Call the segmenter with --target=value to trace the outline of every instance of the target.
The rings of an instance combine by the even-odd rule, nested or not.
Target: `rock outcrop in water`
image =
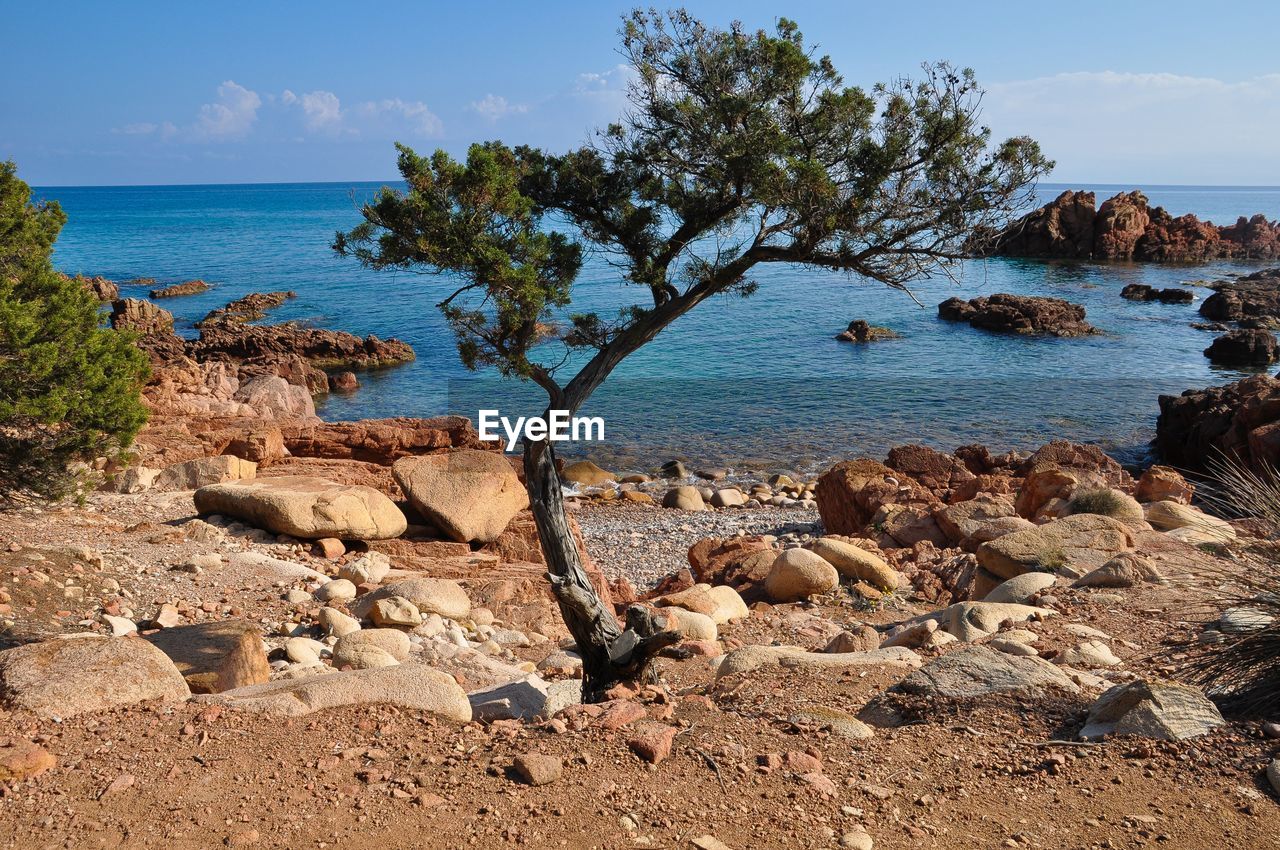
[[[1237,329],[1217,338],[1204,350],[1204,354],[1215,364],[1233,366],[1264,366],[1280,360],[1276,338],[1271,332],[1259,329]]]
[[[1000,293],[966,301],[955,296],[939,305],[938,311],[941,318],[950,321],[965,321],[975,328],[994,332],[1033,335],[1038,334],[1067,337],[1095,334],[1099,331],[1085,320],[1085,308],[1062,299],[1034,296],[1024,296]]]
[[[860,343],[899,338],[899,334],[888,328],[874,326],[861,319],[851,321],[845,330],[835,336],[835,340]]]
[[[1121,291],[1121,297],[1134,301],[1157,302],[1171,304],[1189,304],[1193,302],[1195,296],[1191,291],[1175,287],[1158,289],[1146,284],[1128,284]]]
[[[1280,268],[1272,268],[1253,273],[1230,281],[1221,281],[1211,285],[1215,292],[1203,301],[1198,312],[1206,318],[1218,322],[1242,322],[1250,320],[1280,320]]]
[[[285,301],[296,297],[296,293],[289,290],[263,293],[252,293],[230,302],[225,306],[212,311],[196,324],[197,328],[220,323],[246,323],[261,320],[269,311],[282,305]]]
[[[1262,471],[1264,467],[1280,465],[1280,379],[1261,375],[1224,385],[1196,390],[1188,390],[1177,396],[1160,395],[1154,448],[1166,464],[1185,469],[1204,472],[1212,461],[1224,457],[1238,460],[1256,471]]]
[[[197,279],[174,284],[168,286],[151,289],[149,293],[150,297],[155,299],[186,296],[203,293],[209,289],[209,284],[202,280]]]
[[[94,295],[99,302],[113,302],[119,298],[119,287],[113,282],[104,277],[98,276],[89,277],[78,274],[72,276],[63,274],[63,277],[77,282]]]
[[[1067,190],[1048,204],[1019,219],[1002,232],[973,243],[974,252],[979,255],[1059,259],[1127,260],[1163,262],[1202,262],[1217,259],[1280,259],[1280,222],[1269,221],[1265,216],[1240,217],[1234,225],[1219,226],[1190,214],[1174,217],[1162,207],[1152,207],[1141,191],[1117,194],[1095,209],[1096,197],[1093,192]]]

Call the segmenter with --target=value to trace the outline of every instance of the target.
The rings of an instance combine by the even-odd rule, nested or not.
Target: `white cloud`
[[[247,135],[256,119],[258,110],[262,105],[262,99],[258,94],[228,79],[218,86],[216,102],[201,105],[195,124],[190,131],[192,138],[214,140],[236,139]]]
[[[480,115],[488,121],[493,122],[512,114],[521,114],[529,112],[529,106],[522,104],[513,104],[507,101],[504,97],[490,93],[480,100],[471,102],[468,108]]]
[[[404,126],[413,134],[428,138],[439,137],[444,132],[441,120],[420,101],[407,102],[397,97],[375,101],[369,101],[358,105],[356,111],[362,118],[381,129],[395,131],[396,126]]]
[[[296,95],[291,90],[285,90],[281,96],[281,102],[287,106],[299,106],[303,111],[307,128],[313,131],[338,131],[343,123],[343,113],[340,100],[335,93],[322,90]]]
[[[1054,179],[1103,182],[1230,183],[1273,184],[1280,181],[1280,163],[1274,155],[1276,138],[1280,135],[1280,73],[1233,81],[1165,73],[1126,73],[1105,71],[1068,73],[989,86],[983,116],[998,136],[1025,134],[1038,139],[1048,156],[1058,161]]]

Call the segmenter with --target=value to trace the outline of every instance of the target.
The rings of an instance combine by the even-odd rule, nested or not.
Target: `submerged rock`
[[[874,326],[861,319],[851,321],[845,330],[834,337],[838,341],[842,341],[859,343],[900,338],[900,335],[888,328]]]

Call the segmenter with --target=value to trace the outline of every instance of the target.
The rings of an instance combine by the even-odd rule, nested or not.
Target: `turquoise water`
[[[991,260],[966,262],[955,281],[940,276],[913,287],[921,308],[905,294],[844,274],[774,266],[758,270],[759,292],[748,300],[729,295],[704,304],[622,365],[583,411],[605,417],[607,441],[584,452],[617,464],[647,466],[673,456],[738,465],[802,467],[834,457],[882,453],[892,445],[917,440],[945,449],[979,441],[997,449],[1033,447],[1054,436],[1094,442],[1123,455],[1137,456],[1153,433],[1158,395],[1236,379],[1246,373],[1212,367],[1201,353],[1213,335],[1190,328],[1197,307],[1128,302],[1118,294],[1130,282],[1169,286],[1251,270],[1259,264],[1221,263],[1192,267]],[[150,277],[164,283],[200,277],[215,285],[207,294],[164,301],[186,329],[209,310],[247,292],[288,289],[298,292],[271,320],[299,320],[358,333],[400,337],[416,348],[418,361],[361,377],[361,390],[320,400],[320,414],[330,420],[455,412],[475,417],[478,407],[497,407],[510,416],[540,413],[543,399],[535,388],[468,373],[457,362],[453,338],[434,306],[447,282],[411,273],[370,272],[334,256],[328,247],[334,231],[359,222],[358,205],[378,184],[335,184],[49,188],[37,192],[62,203],[70,218],[56,249],[61,269],[115,279]],[[1026,339],[997,336],[938,320],[935,305],[951,296],[971,297],[998,292],[1050,295],[1081,303],[1103,335],[1084,339]],[[1280,218],[1280,188],[1145,187],[1151,202],[1223,223],[1257,212]],[[593,259],[575,289],[575,309],[613,310],[635,295],[606,263]],[[855,317],[893,328],[903,339],[858,346],[831,339]],[[1089,185],[1102,199],[1129,187]],[[123,287],[124,295],[143,297],[147,287]],[[1045,185],[1041,197],[1050,198],[1066,187]]]

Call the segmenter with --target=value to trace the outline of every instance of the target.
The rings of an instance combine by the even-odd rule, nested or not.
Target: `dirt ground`
[[[36,778],[0,787],[0,848],[344,848],[452,847],[680,848],[830,848],[862,846],[863,830],[877,848],[1280,848],[1280,804],[1262,773],[1280,743],[1265,737],[1259,721],[1234,721],[1204,737],[1176,744],[1126,738],[1088,745],[1072,741],[1097,691],[1032,700],[988,697],[973,703],[937,703],[888,692],[904,673],[880,668],[821,670],[776,668],[717,679],[710,659],[661,660],[666,692],[642,695],[649,717],[679,726],[669,757],[652,766],[627,745],[635,726],[610,731],[578,709],[542,723],[453,724],[387,706],[364,706],[282,720],[194,703],[138,706],[55,721],[20,713],[0,714],[0,737],[35,742],[57,756],[58,766]],[[294,615],[274,577],[230,566],[212,575],[174,569],[209,545],[185,538],[180,521],[193,515],[181,494],[148,498],[94,497],[87,506],[11,514],[0,529],[0,584],[8,644],[86,628],[106,598],[124,601],[140,619],[168,601],[194,620],[245,616],[270,630]],[[1061,615],[1033,625],[1044,651],[1066,643],[1066,623],[1086,624],[1110,635],[1124,676],[1162,673],[1151,651],[1196,627],[1176,583],[1126,591],[1120,605],[1113,594],[1067,592]],[[816,624],[887,623],[929,609],[901,595],[875,607],[842,595],[815,606],[775,606],[721,630],[723,642],[796,644],[820,649],[827,637]],[[815,707],[897,718],[867,739],[851,739],[807,724],[802,712]],[[531,787],[512,773],[515,756],[533,752],[562,757],[564,773],[550,784]],[[303,547],[245,539],[243,548],[323,568]],[[637,530],[645,532],[645,513],[635,512]],[[1177,572],[1172,554],[1161,569]],[[611,576],[626,564],[607,563]]]

